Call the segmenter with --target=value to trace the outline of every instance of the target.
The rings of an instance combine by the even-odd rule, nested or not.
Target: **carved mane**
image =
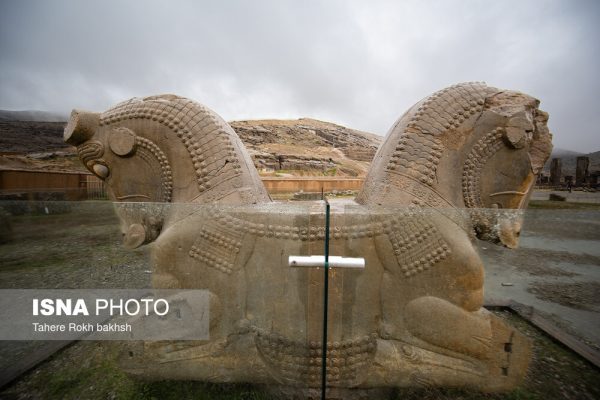
[[[247,152],[238,136],[229,125],[207,107],[185,98],[173,95],[160,95],[143,98],[134,98],[118,104],[101,114],[74,111],[65,132],[65,141],[76,146],[88,169],[105,180],[109,175],[97,174],[103,168],[93,166],[99,164],[111,169],[111,159],[141,157],[156,170],[152,172],[160,177],[160,193],[152,200],[166,202],[216,202],[236,204],[248,204],[271,201]],[[90,140],[95,131],[94,141]]]
[[[379,150],[376,154],[362,190],[357,197],[357,202],[366,205],[411,205],[436,208],[521,208],[525,206],[537,174],[551,153],[551,135],[546,127],[547,114],[538,109],[539,101],[522,93],[497,89],[478,82],[469,82],[452,86],[437,92],[415,104],[392,126]],[[492,222],[479,218],[475,221],[478,233],[489,233]],[[504,170],[510,171],[511,177],[503,180],[497,177]]]

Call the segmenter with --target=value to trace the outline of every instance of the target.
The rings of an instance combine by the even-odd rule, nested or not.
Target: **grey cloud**
[[[555,134],[555,145],[580,151],[599,150],[600,142],[596,134],[598,102],[598,27],[599,7],[596,2],[574,1],[388,1],[239,1],[217,2],[177,1],[2,1],[0,8],[0,109],[41,109],[67,112],[73,107],[100,110],[129,97],[168,92],[189,96],[210,106],[227,119],[316,117],[383,135],[398,116],[419,99],[447,85],[461,81],[482,80],[499,87],[521,90],[542,99],[542,107],[551,113],[550,127]]]

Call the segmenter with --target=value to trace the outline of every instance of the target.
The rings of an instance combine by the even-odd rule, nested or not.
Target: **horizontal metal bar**
[[[354,258],[335,256],[329,256],[328,263],[329,268],[352,268],[365,269],[365,258]],[[289,256],[289,267],[324,267],[325,263],[325,256]]]

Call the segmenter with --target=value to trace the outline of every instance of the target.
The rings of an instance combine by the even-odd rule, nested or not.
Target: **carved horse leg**
[[[411,334],[427,342],[447,349],[471,355],[480,359],[488,357],[492,335],[489,319],[480,312],[469,312],[445,300],[429,296],[423,296],[408,303],[405,309],[405,319],[406,325]]]

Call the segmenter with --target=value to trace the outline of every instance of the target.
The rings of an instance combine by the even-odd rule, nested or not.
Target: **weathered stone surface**
[[[560,184],[561,177],[562,173],[562,166],[561,159],[559,158],[553,158],[551,163],[550,180],[551,184],[554,186],[559,186]]]
[[[586,179],[589,174],[589,170],[588,172],[590,162],[589,161],[589,157],[583,156],[579,156],[581,157],[577,157],[576,170],[576,185],[579,186],[586,183]]]
[[[316,175],[324,173],[334,173],[338,176],[365,176],[368,169],[369,164],[381,142],[382,137],[330,123],[306,118],[295,120],[274,120],[234,121],[230,123],[245,145],[259,170],[286,170],[295,174],[299,174]]]
[[[338,391],[403,386],[467,386],[492,391],[513,388],[526,374],[531,347],[524,336],[482,308],[484,267],[470,240],[472,231],[484,239],[514,247],[518,242],[520,220],[506,210],[526,207],[535,178],[551,151],[551,136],[546,128],[547,114],[538,109],[538,101],[521,93],[495,89],[480,83],[467,83],[449,87],[417,103],[392,127],[378,153],[356,205],[332,213],[331,254],[366,258],[365,270],[332,270],[330,282],[330,334],[328,338],[328,384]],[[288,255],[321,254],[325,235],[323,205],[299,206],[271,203],[238,137],[218,116],[201,105],[176,96],[166,95],[126,101],[101,114],[75,113],[65,131],[65,139],[76,146],[86,167],[106,181],[123,223],[126,246],[134,247],[153,241],[153,284],[165,288],[201,288],[211,290],[211,318],[209,342],[139,343],[124,359],[125,369],[154,379],[194,379],[218,382],[252,382],[281,387],[316,388],[320,385],[322,273],[315,270],[287,268]]]

